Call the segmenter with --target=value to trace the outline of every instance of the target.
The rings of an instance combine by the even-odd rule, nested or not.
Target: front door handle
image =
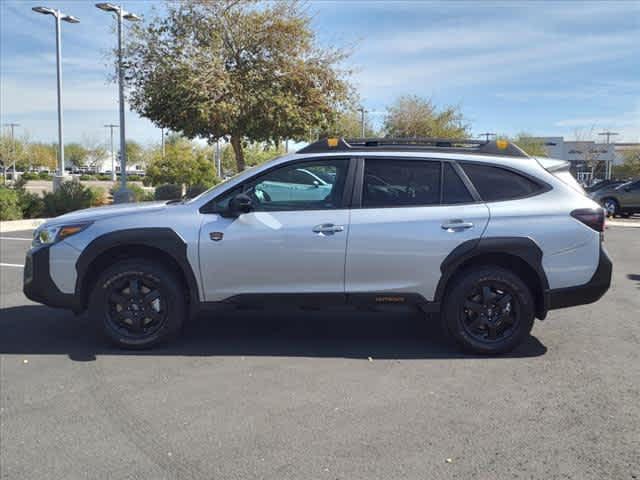
[[[331,223],[327,223],[323,224],[320,224],[313,227],[313,232],[320,234],[331,235],[335,233],[344,231],[344,226],[340,225],[335,225]]]
[[[465,222],[462,220],[454,219],[449,221],[442,224],[441,228],[449,232],[457,232],[469,229],[473,227],[473,223],[469,222]]]

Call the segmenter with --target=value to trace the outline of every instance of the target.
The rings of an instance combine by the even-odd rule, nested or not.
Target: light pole
[[[362,138],[365,138],[365,114],[368,112],[362,107],[361,106],[358,110],[361,114],[361,132]]]
[[[112,181],[116,182],[115,154],[114,149],[114,144],[113,129],[119,126],[116,124],[107,124],[103,126],[110,129],[110,137],[111,159],[111,173]]]
[[[605,165],[605,179],[609,180],[611,178],[612,170],[612,165],[613,157],[611,160],[607,160],[606,164]],[[609,145],[610,143],[610,136],[614,136],[619,134],[616,132],[612,132],[607,130],[598,134],[600,136],[606,136],[606,144]],[[609,152],[607,149],[607,154],[608,156]]]
[[[107,3],[97,3],[96,7],[104,11],[116,13],[117,17],[118,43],[118,72],[119,94],[120,137],[120,151],[121,173],[121,188],[114,193],[114,203],[121,203],[133,201],[133,193],[126,188],[126,160],[127,162],[125,131],[124,85],[123,52],[124,35],[123,26],[123,20],[137,21],[141,18],[132,13],[126,11],[120,6]]]
[[[73,16],[64,14],[59,10],[41,6],[39,7],[33,7],[32,10],[38,13],[55,16],[56,22],[56,51],[57,73],[57,102],[58,124],[59,162],[59,170],[58,175],[54,176],[53,183],[54,190],[56,190],[65,177],[65,161],[64,154],[63,131],[62,94],[62,77],[61,54],[61,20],[70,23],[80,23],[79,19]]]
[[[480,136],[484,136],[486,142],[489,142],[490,138],[496,136],[496,133],[488,132],[484,132],[486,133],[481,133]]]
[[[12,176],[12,180],[15,184],[16,178],[16,171],[15,166],[16,168],[15,149],[15,138],[14,131],[15,127],[21,126],[17,123],[7,123],[2,125],[5,127],[9,127],[11,132],[11,146],[12,168],[13,171]],[[6,185],[6,179],[7,165],[5,161],[4,168],[4,182]]]

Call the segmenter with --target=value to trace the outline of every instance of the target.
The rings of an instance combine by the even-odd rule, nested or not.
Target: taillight
[[[605,215],[603,208],[586,208],[584,209],[578,209],[574,210],[569,214],[574,218],[575,218],[591,228],[598,232],[604,232]]]

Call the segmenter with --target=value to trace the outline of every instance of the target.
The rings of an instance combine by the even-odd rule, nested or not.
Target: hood
[[[162,210],[167,208],[167,201],[157,201],[151,202],[129,203],[92,208],[71,212],[51,219],[46,222],[47,225],[56,225],[64,223],[69,223],[89,221],[95,221],[112,217],[119,216],[143,213],[148,213]]]

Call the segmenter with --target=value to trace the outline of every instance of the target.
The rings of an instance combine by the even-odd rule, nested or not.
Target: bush
[[[76,180],[62,183],[57,191],[44,194],[43,200],[43,212],[45,216],[50,217],[58,216],[73,211],[87,208],[97,205],[97,193],[86,187]]]
[[[20,207],[18,191],[2,186],[0,186],[0,220],[4,221],[11,220],[17,220],[22,218],[22,211]]]
[[[104,181],[111,181],[111,175],[107,174],[100,174],[98,175],[97,176],[97,180]]]
[[[127,175],[127,180],[132,182],[137,181],[141,181],[142,179],[143,178],[138,175],[134,174],[130,174],[132,175]]]
[[[92,181],[96,180],[96,177],[94,175],[86,174],[81,174],[79,179],[82,181]]]
[[[52,180],[52,175],[51,175],[47,172],[39,172],[38,174],[38,178],[42,180]]]
[[[28,192],[23,189],[17,190],[18,193],[19,203],[22,213],[22,218],[38,218],[42,216],[44,205],[43,200],[36,194]]]
[[[182,186],[175,184],[163,184],[156,187],[155,192],[155,200],[171,200],[180,199],[182,196]]]
[[[38,173],[36,172],[24,172],[21,176],[20,178],[24,180],[24,181],[35,180],[39,179],[40,178]]]
[[[150,201],[154,200],[154,197],[153,193],[145,191],[140,185],[127,183],[127,188],[133,193],[135,202]],[[120,188],[120,184],[118,184],[113,186],[110,191],[113,196]]]
[[[201,184],[196,184],[198,185],[193,185],[187,188],[186,195],[187,198],[193,198],[202,193],[210,188],[210,186]]]
[[[88,187],[92,195],[91,206],[101,206],[109,204],[109,200],[105,189],[101,187]]]

